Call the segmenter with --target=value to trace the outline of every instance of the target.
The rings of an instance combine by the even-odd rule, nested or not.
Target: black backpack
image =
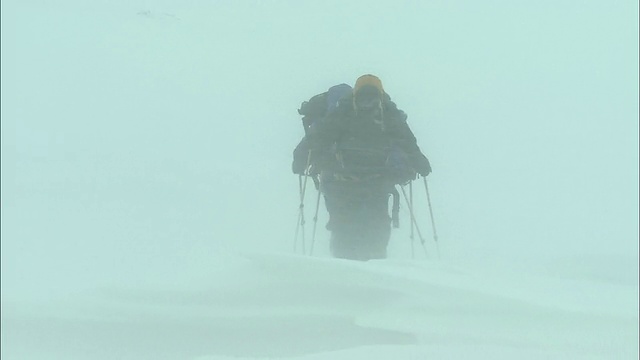
[[[307,101],[302,102],[301,106],[298,110],[298,113],[303,116],[302,121],[305,133],[306,134],[308,133],[309,129],[313,123],[322,118],[327,114],[327,98],[328,92],[323,92],[325,93],[318,94],[314,96]]]
[[[325,92],[315,95],[307,101],[303,102],[298,110],[298,113],[303,116],[302,122],[306,135],[310,127],[317,121],[323,118],[336,108],[340,99],[351,93],[352,87],[343,83],[331,87]]]

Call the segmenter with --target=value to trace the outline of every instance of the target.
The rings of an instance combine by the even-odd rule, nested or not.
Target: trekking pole
[[[415,257],[414,242],[414,230],[415,228],[413,220],[411,223],[410,237],[411,243],[411,247],[412,259],[416,258]],[[409,182],[409,190],[410,196],[409,194],[410,202],[410,208],[413,208],[413,197],[412,182],[413,181]]]
[[[414,225],[422,246],[424,250],[425,254],[425,256],[428,256],[427,249],[426,251],[425,241],[421,233],[415,218],[413,208],[407,196],[404,186],[401,186],[401,189],[406,202],[408,204],[410,215],[411,220]]]
[[[302,229],[302,250],[304,254],[306,251],[306,243],[305,232],[304,203],[306,188],[308,177],[307,170],[309,166],[311,157],[311,151],[309,151],[307,162],[307,166],[305,167],[304,174],[299,176],[299,180],[300,202],[299,209],[298,224],[296,230],[294,242],[294,252],[298,251],[297,250],[298,234],[301,227]],[[304,175],[304,182],[301,180]]]
[[[314,222],[311,242],[310,251],[309,255],[313,255],[316,233],[318,218],[319,206],[320,202],[321,194],[320,188],[318,186],[318,191],[316,205],[314,219],[313,217]]]
[[[423,179],[427,196],[427,198],[430,214],[433,232],[433,238],[436,245],[438,256],[440,259],[440,255],[438,242],[438,238],[435,225],[432,207],[430,199],[430,195],[427,183],[426,177],[423,177]]]
[[[293,247],[293,251],[296,252],[297,250],[297,245],[299,233],[301,227],[301,223],[303,215],[301,209],[303,206],[302,201],[299,207],[298,216],[295,234],[294,242]],[[302,191],[302,175],[299,175],[299,193],[301,197]]]

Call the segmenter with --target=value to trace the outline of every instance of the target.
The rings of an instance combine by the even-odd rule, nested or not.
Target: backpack
[[[326,92],[318,94],[303,102],[298,110],[298,113],[303,116],[302,121],[305,134],[307,134],[312,125],[326,116],[336,108],[339,100],[347,94],[351,92],[351,87],[346,84],[341,84],[330,87]]]
[[[308,164],[309,144],[306,136],[310,128],[316,123],[322,119],[336,108],[340,99],[351,92],[351,87],[346,84],[340,84],[331,87],[325,92],[315,95],[307,101],[303,101],[297,112],[303,116],[302,121],[305,133],[305,137],[300,142],[294,151],[294,160],[292,164],[292,171],[297,174],[303,174],[306,170]]]

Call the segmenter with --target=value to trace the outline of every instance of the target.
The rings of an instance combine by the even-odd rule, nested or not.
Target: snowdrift
[[[2,313],[3,359],[196,359],[200,360],[285,358],[294,359],[542,359],[636,359],[638,354],[637,286],[506,274],[483,274],[437,261],[392,260],[361,262],[270,253],[245,253],[212,258],[206,273],[208,280],[195,282],[176,276],[173,280],[140,287],[111,285],[96,287],[45,302],[4,299]]]

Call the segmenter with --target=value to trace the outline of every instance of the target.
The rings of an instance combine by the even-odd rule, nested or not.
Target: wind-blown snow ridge
[[[576,282],[564,281],[560,284],[529,279],[491,278],[441,262],[396,260],[361,262],[268,253],[245,253],[212,260],[208,281],[196,286],[182,287],[166,284],[143,289],[103,288],[65,302],[27,309],[16,304],[3,305],[3,335],[14,348],[24,352],[38,337],[50,340],[32,348],[74,359],[89,353],[93,359],[105,359],[117,354],[123,358],[150,359],[252,359],[275,358],[324,359],[450,358],[535,359],[583,359],[632,358],[637,352],[637,312],[633,305],[620,306],[623,302],[604,304],[580,302],[581,297],[594,297],[593,292],[610,291],[613,298],[632,298],[637,288],[592,283],[590,287]],[[580,296],[571,297],[577,290]]]

